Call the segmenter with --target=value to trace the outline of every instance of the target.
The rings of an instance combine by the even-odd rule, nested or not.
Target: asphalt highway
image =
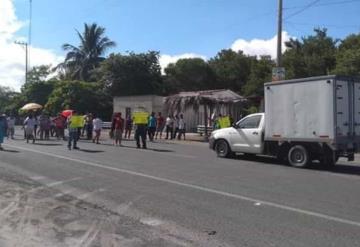
[[[220,159],[205,143],[189,142],[168,142],[160,141],[149,143],[147,150],[136,149],[134,141],[124,141],[124,147],[113,147],[109,141],[104,141],[99,145],[86,141],[79,142],[80,150],[67,150],[65,142],[53,140],[27,144],[18,135],[16,140],[8,140],[4,146],[6,150],[0,153],[0,170],[3,177],[8,174],[6,181],[15,184],[26,180],[30,187],[23,187],[26,195],[32,190],[48,189],[48,193],[42,194],[42,200],[56,200],[46,203],[50,209],[57,202],[65,205],[76,199],[78,203],[73,207],[88,203],[83,211],[76,211],[79,216],[71,222],[55,221],[56,227],[62,227],[64,233],[51,233],[55,238],[42,241],[54,241],[52,246],[71,246],[66,231],[73,230],[72,240],[78,239],[78,246],[258,246],[320,246],[360,246],[360,163],[341,160],[334,170],[329,171],[315,168],[307,169],[297,169],[282,165],[267,157],[260,157],[249,160],[240,156],[236,159]],[[0,223],[6,224],[4,216],[10,204],[3,203],[0,197]],[[45,224],[50,214],[34,214],[26,216]],[[74,221],[79,225],[86,226],[84,232],[74,230]],[[70,211],[60,214],[60,219],[67,219]],[[40,241],[44,233],[38,232],[36,236]],[[34,196],[34,207],[40,203]],[[93,218],[97,220],[84,222],[85,218]],[[7,233],[0,227],[0,236]],[[93,215],[106,215],[97,218]]]

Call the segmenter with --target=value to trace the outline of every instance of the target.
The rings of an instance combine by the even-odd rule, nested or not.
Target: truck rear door
[[[336,124],[337,122],[336,129],[336,135],[339,137],[345,137],[350,135],[351,130],[350,112],[350,108],[349,85],[347,81],[336,81],[335,89],[336,93]]]
[[[356,137],[360,137],[360,81],[355,81],[354,84],[354,112],[353,110],[354,118],[354,133]]]

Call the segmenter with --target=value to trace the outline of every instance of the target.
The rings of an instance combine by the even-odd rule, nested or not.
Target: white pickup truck
[[[252,114],[245,117],[231,127],[213,131],[209,139],[210,148],[216,151],[218,157],[230,157],[236,153],[270,155],[287,162],[294,167],[306,167],[312,160],[319,160],[322,165],[333,166],[337,161],[339,157],[346,157],[349,161],[354,160],[354,154],[360,150],[360,79],[351,77],[325,76],[269,83],[265,83],[264,87],[265,103],[265,113]]]

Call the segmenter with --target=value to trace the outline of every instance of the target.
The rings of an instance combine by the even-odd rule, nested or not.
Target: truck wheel
[[[233,155],[233,153],[230,148],[229,144],[224,140],[219,140],[216,142],[215,149],[218,157],[224,158],[229,157]]]
[[[309,162],[309,155],[305,147],[301,145],[296,145],[292,147],[291,147],[288,153],[288,160],[290,165],[294,167],[302,168],[307,166]]]

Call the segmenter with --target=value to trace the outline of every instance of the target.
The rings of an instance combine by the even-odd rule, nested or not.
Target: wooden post
[[[204,141],[208,141],[208,118],[207,109],[207,105],[205,102],[204,107],[204,112],[205,128],[205,132]]]

